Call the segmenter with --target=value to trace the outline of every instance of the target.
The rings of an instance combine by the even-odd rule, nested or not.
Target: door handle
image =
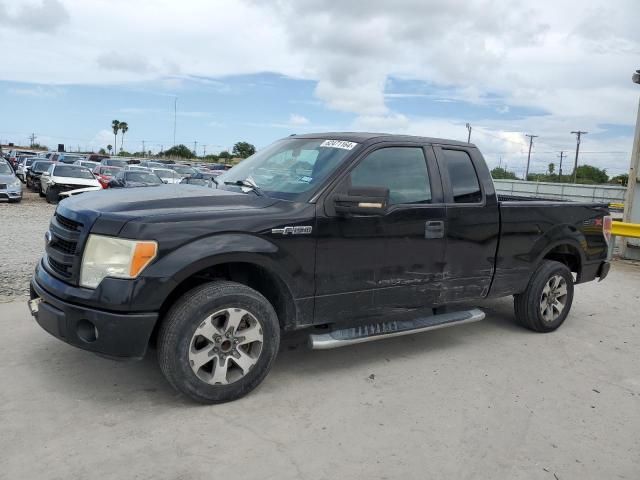
[[[435,239],[444,237],[445,227],[444,221],[427,221],[425,225],[425,239]]]

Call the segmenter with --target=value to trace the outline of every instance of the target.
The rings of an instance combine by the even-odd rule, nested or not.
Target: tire
[[[32,189],[32,187],[31,182],[30,182],[28,177],[27,176],[26,182],[26,186],[28,189]]]
[[[270,369],[278,351],[280,339],[280,329],[277,316],[271,304],[258,292],[242,284],[226,281],[215,281],[195,288],[184,294],[171,308],[161,324],[158,336],[158,359],[160,367],[167,380],[174,388],[197,402],[209,404],[223,403],[241,398],[253,390],[263,381]],[[261,336],[261,343],[257,340],[251,343],[241,344],[254,337]],[[240,342],[230,353],[228,342]],[[217,370],[220,360],[225,354],[226,359]],[[219,316],[211,318],[215,313],[225,312]],[[232,323],[244,328],[233,328]],[[225,338],[224,331],[232,335]],[[245,368],[240,367],[240,363],[245,363]],[[245,337],[242,332],[249,332]],[[236,354],[240,360],[236,361]]]
[[[514,296],[514,302],[515,316],[519,323],[531,330],[544,333],[554,331],[564,322],[570,311],[574,294],[573,275],[567,266],[559,262],[545,259],[534,272],[525,291]]]
[[[58,189],[51,187],[50,186],[47,190],[45,195],[47,203],[52,204],[57,204],[59,201],[59,193]]]
[[[41,198],[45,198],[45,194],[42,189],[42,185],[40,184],[38,184],[37,189],[38,194]]]

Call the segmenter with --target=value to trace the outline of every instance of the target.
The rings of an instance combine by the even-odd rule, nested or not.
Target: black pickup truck
[[[472,144],[432,138],[364,133],[327,133],[291,136],[273,143],[217,178],[215,188],[180,185],[92,192],[60,202],[46,234],[46,251],[32,278],[30,308],[38,323],[51,334],[72,345],[114,358],[143,358],[149,345],[155,345],[161,369],[172,386],[199,402],[214,403],[236,399],[252,390],[266,377],[278,350],[282,331],[308,328],[312,348],[330,348],[481,320],[483,311],[463,306],[490,297],[514,296],[516,320],[539,333],[557,329],[569,315],[575,284],[604,278],[608,272],[607,251],[611,222],[606,205],[499,198],[480,151]]]

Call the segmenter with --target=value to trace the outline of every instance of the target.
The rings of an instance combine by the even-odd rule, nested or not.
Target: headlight
[[[20,183],[19,179],[16,178],[15,180],[10,183],[9,182],[9,187],[12,188],[16,188],[20,187],[21,183]]]
[[[105,277],[110,277],[130,279],[137,277],[156,256],[157,252],[157,243],[153,241],[140,241],[130,240],[91,234],[88,238],[83,257],[81,266],[80,285],[89,288],[96,288]]]

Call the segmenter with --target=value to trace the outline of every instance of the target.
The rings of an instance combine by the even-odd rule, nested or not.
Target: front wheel
[[[59,200],[59,191],[57,188],[53,187],[48,187],[45,194],[47,203],[52,204],[57,204]]]
[[[280,340],[280,330],[277,316],[271,304],[258,292],[242,284],[226,281],[215,281],[195,288],[181,297],[168,312],[160,328],[158,340],[158,358],[161,369],[171,385],[197,402],[213,404],[235,400],[249,393],[261,383],[269,371],[277,353]]]
[[[525,291],[514,296],[515,317],[523,326],[538,332],[549,332],[555,330],[564,322],[571,308],[574,292],[573,276],[568,267],[562,263],[550,260],[544,260],[533,274]]]

